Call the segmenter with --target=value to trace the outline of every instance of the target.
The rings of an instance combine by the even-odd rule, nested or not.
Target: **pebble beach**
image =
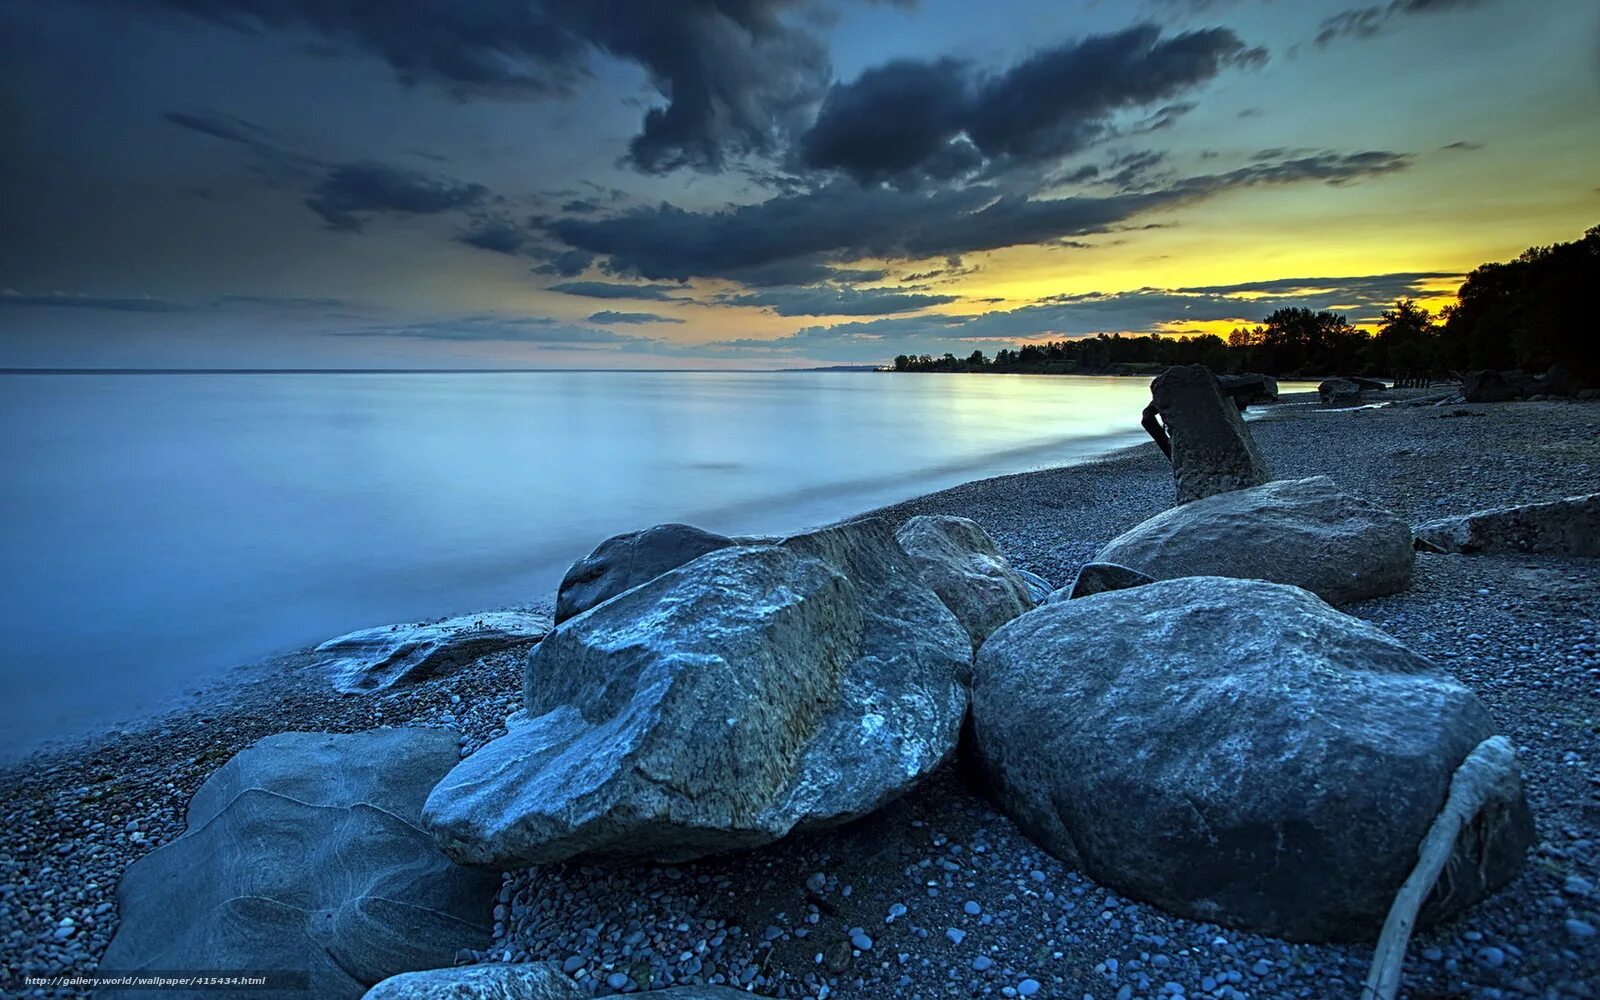
[[[981,778],[952,763],[912,793],[857,823],[737,855],[674,866],[569,863],[506,873],[495,909],[493,941],[460,961],[552,961],[597,996],[694,982],[733,985],[764,996],[855,997],[1356,997],[1371,957],[1370,943],[1301,946],[1174,917],[1098,885],[1043,852],[989,804]],[[1408,952],[1406,987],[1413,998],[1600,997],[1600,569],[1592,558],[1419,553],[1409,590],[1346,607],[1434,661],[1478,695],[1518,750],[1539,842],[1515,882],[1453,923],[1419,933]],[[348,732],[382,726],[438,726],[459,730],[465,754],[504,732],[504,719],[519,706],[523,650],[506,650],[439,679],[359,697],[335,694],[308,651],[242,669],[181,712],[36,755],[0,771],[10,821],[0,831],[0,989],[13,996],[82,996],[75,988],[24,987],[23,977],[90,972],[117,925],[115,883],[130,862],[182,833],[188,797],[222,762],[263,736],[290,730]],[[1560,401],[1320,409],[1310,398],[1286,397],[1250,425],[1275,478],[1330,475],[1340,487],[1416,523],[1447,515],[1600,491],[1600,404]],[[1171,505],[1171,467],[1146,443],[1085,464],[975,482],[873,512],[896,522],[921,514],[954,514],[979,521],[1014,564],[1061,586],[1109,539]]]

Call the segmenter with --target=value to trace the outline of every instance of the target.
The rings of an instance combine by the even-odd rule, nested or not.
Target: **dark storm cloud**
[[[476,315],[451,319],[395,325],[381,325],[349,330],[332,331],[330,335],[346,337],[391,337],[445,341],[489,341],[555,345],[640,345],[651,343],[650,339],[606,330],[564,323],[544,317],[509,317],[490,315]]]
[[[601,310],[590,315],[586,321],[603,325],[660,323],[681,324],[686,320],[650,312],[630,312],[607,310]]]
[[[1140,215],[1196,201],[1230,189],[1319,181],[1335,185],[1405,169],[1411,163],[1409,156],[1380,150],[1348,154],[1296,151],[1296,155],[1255,161],[1231,172],[1178,179],[1163,186],[1102,196],[1032,198],[988,185],[930,191],[864,187],[841,179],[809,192],[711,212],[692,212],[669,205],[636,208],[607,219],[562,219],[548,223],[552,233],[567,244],[607,258],[609,270],[655,281],[710,277],[738,279],[763,266],[820,272],[832,263],[869,258],[919,260],[1022,245],[1050,244],[1073,237],[1114,231]]]
[[[627,299],[665,301],[684,301],[684,296],[673,294],[682,290],[679,286],[655,284],[642,285],[597,281],[577,281],[561,283],[551,286],[550,290],[569,295],[602,299]]]
[[[245,32],[275,29],[309,31],[328,41],[377,55],[406,83],[435,86],[457,96],[567,94],[588,77],[595,53],[638,65],[665,102],[646,111],[641,130],[630,142],[628,156],[639,169],[658,173],[679,166],[714,169],[730,154],[769,150],[796,114],[812,106],[826,85],[830,67],[825,46],[790,15],[808,6],[803,0],[527,0],[516,2],[469,0],[114,0],[143,10],[155,6]]]
[[[885,289],[862,289],[824,286],[777,289],[717,297],[718,304],[764,308],[780,316],[825,316],[838,315],[861,316],[886,315],[914,311],[954,301],[959,297],[951,295],[909,293]]]
[[[543,264],[537,266],[532,269],[534,273],[547,276],[575,277],[586,271],[593,260],[593,255],[585,251],[577,250],[556,251],[541,249],[535,252],[535,256],[545,260]]]
[[[1387,28],[1395,19],[1413,15],[1453,12],[1485,6],[1492,0],[1393,0],[1388,4],[1348,9],[1325,19],[1319,26],[1313,41],[1319,46],[1325,46],[1344,37],[1367,38],[1376,36]]]
[[[1163,39],[1160,27],[1144,23],[1113,34],[1081,39],[1042,51],[1002,72],[983,76],[968,62],[948,58],[935,61],[901,60],[868,70],[853,82],[832,87],[813,126],[800,138],[800,160],[813,169],[838,169],[863,182],[891,181],[906,185],[930,176],[955,177],[991,160],[1026,162],[1058,157],[1081,149],[1109,133],[1117,111],[1167,101],[1143,126],[1148,129],[1165,127],[1193,105],[1171,99],[1215,77],[1225,66],[1258,64],[1266,59],[1264,50],[1249,47],[1229,29],[1211,28]]]
[[[412,171],[376,163],[360,163],[336,166],[322,179],[304,203],[324,220],[328,228],[342,231],[359,232],[373,214],[435,214],[479,205],[489,197],[489,190],[482,185],[426,176]]]
[[[1380,275],[1345,277],[1289,277],[1262,281],[1183,288],[1176,290],[1183,293],[1211,295],[1237,295],[1243,293],[1263,293],[1273,295],[1285,295],[1295,293],[1329,293],[1346,301],[1392,303],[1399,298],[1414,297],[1423,293],[1423,286],[1440,281],[1459,281],[1466,276],[1459,272],[1433,271],[1429,272],[1400,272]]]
[[[459,242],[482,249],[508,255],[516,255],[527,242],[528,232],[508,219],[501,217],[485,217],[473,221],[472,225],[456,238]]]

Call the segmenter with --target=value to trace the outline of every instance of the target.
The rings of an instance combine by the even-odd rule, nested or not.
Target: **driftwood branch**
[[[1519,796],[1520,782],[1514,751],[1504,736],[1495,736],[1480,743],[1454,773],[1446,801],[1419,846],[1417,865],[1396,894],[1376,946],[1373,962],[1361,994],[1362,1000],[1394,1000],[1400,984],[1405,953],[1421,907],[1455,851],[1459,838],[1488,807],[1511,807]]]

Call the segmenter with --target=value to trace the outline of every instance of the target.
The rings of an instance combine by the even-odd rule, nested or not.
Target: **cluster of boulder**
[[[399,729],[339,738],[298,733],[265,741],[226,764],[196,795],[187,834],[135,865],[122,885],[123,923],[105,967],[270,967],[291,948],[316,948],[312,974],[330,996],[419,997],[571,996],[570,983],[547,965],[445,970],[456,947],[482,946],[496,871],[594,856],[680,863],[858,819],[907,791],[953,756],[969,723],[972,754],[1001,808],[1044,847],[1108,886],[1189,917],[1310,942],[1374,936],[1461,764],[1495,729],[1475,695],[1391,637],[1332,606],[1404,589],[1414,562],[1412,529],[1390,513],[1342,492],[1327,478],[1272,482],[1234,405],[1217,386],[1178,369],[1157,380],[1181,504],[1114,539],[1062,589],[1011,567],[982,526],[963,518],[925,515],[896,526],[875,517],[780,539],[732,538],[672,524],[607,540],[570,570],[559,591],[555,624],[527,656],[521,708],[502,735],[458,763],[452,735]],[[1435,920],[1459,911],[1510,879],[1533,835],[1520,793],[1510,807],[1483,817],[1423,915]],[[207,869],[203,892],[175,873],[185,866]]]
[[[1324,406],[1335,407],[1348,407],[1362,404],[1369,393],[1386,391],[1388,387],[1386,383],[1378,380],[1351,376],[1326,379],[1318,385],[1319,402]]]

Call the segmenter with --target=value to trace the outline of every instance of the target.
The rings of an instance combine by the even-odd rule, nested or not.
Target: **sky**
[[[1600,220],[1600,3],[1580,0],[989,0],[0,0],[0,367],[773,368],[886,362],[899,353],[959,354],[1099,332],[1224,333],[1284,305],[1335,309],[1368,326],[1400,296],[1441,307],[1474,265],[1580,235]]]

